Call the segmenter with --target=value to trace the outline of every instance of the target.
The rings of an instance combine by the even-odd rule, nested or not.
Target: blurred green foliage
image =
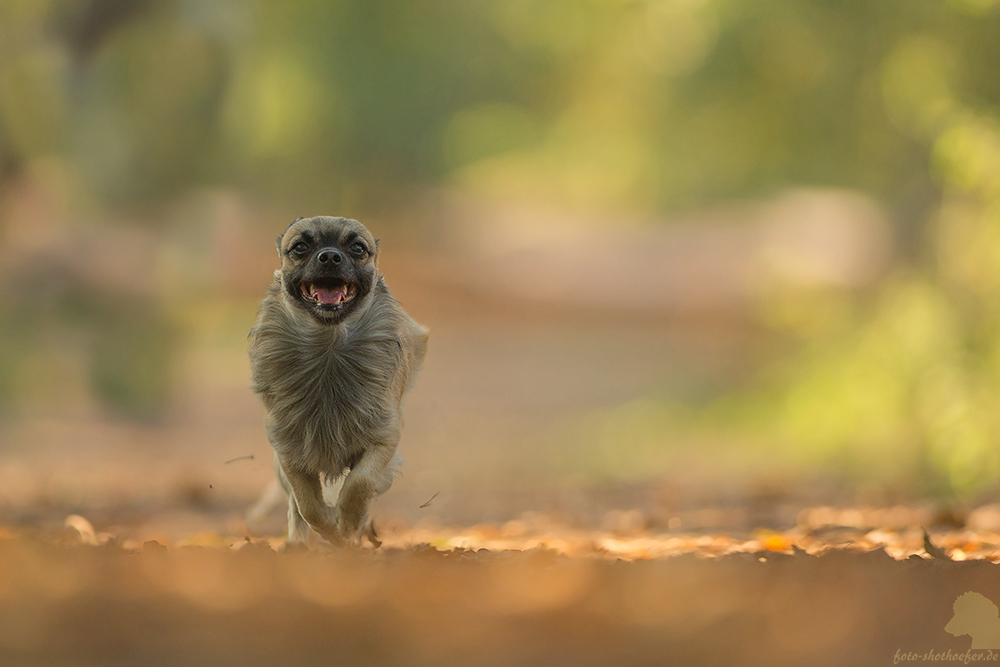
[[[153,418],[169,397],[171,386],[171,372],[174,367],[174,355],[177,344],[176,333],[169,321],[165,321],[161,313],[144,305],[136,304],[129,308],[113,308],[94,323],[89,376],[99,397],[130,417]]]
[[[855,483],[860,479],[964,499],[1000,490],[1000,122],[997,106],[976,95],[961,96],[944,71],[964,68],[939,40],[925,36],[904,38],[899,48],[889,54],[882,76],[886,107],[900,129],[929,148],[928,172],[940,192],[921,230],[917,256],[905,261],[870,294],[852,296],[793,286],[776,286],[763,296],[761,318],[785,335],[796,351],[772,366],[750,386],[699,407],[677,405],[667,401],[627,405],[606,414],[589,446],[617,454],[600,465],[630,475],[664,468],[670,458],[653,452],[665,433],[673,433],[679,443],[711,441],[750,444],[759,453],[800,469],[837,470]]]
[[[326,207],[373,206],[408,187],[451,183],[509,197],[548,199],[562,205],[661,210],[803,184],[844,185],[872,192],[896,205],[902,226],[916,229],[935,200],[927,130],[956,98],[976,109],[1000,103],[1000,87],[990,65],[999,57],[997,14],[989,0],[887,0],[877,3],[822,0],[575,0],[488,2],[369,0],[292,1],[170,0],[4,0],[0,10],[0,164],[8,177],[34,158],[56,155],[68,160],[100,204],[151,203],[200,184],[248,187],[268,197]]]
[[[84,379],[96,398],[120,416],[144,420],[156,418],[169,399],[179,340],[177,327],[157,300],[116,293],[100,293],[72,275],[45,275],[47,268],[43,267],[11,285],[0,306],[0,405],[41,398],[43,409],[50,412],[56,402],[61,413],[72,415],[75,406],[65,404],[65,385]],[[85,368],[75,368],[78,357],[88,360]]]

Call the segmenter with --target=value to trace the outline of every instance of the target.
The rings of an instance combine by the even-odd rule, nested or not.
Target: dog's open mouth
[[[356,289],[355,285],[347,283],[320,284],[307,282],[302,282],[300,286],[303,296],[306,300],[318,304],[332,306],[339,306],[351,301],[355,297]]]

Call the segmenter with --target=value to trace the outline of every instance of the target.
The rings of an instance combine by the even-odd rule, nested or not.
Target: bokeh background
[[[250,389],[245,337],[277,261],[272,241],[294,217],[329,213],[361,219],[382,239],[381,267],[394,294],[433,333],[426,366],[407,404],[404,475],[375,508],[385,521],[501,522],[532,510],[576,521],[637,521],[674,528],[782,521],[804,504],[982,503],[997,499],[1000,457],[1000,10],[994,0],[513,0],[502,2],[443,0],[0,0],[0,514],[25,524],[75,512],[169,536],[201,529],[238,531],[242,515],[273,476],[258,405]]]

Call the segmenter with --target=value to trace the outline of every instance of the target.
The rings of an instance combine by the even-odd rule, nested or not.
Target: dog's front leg
[[[282,468],[280,456],[275,452],[273,465],[279,488],[283,491],[282,498],[287,504],[287,536],[286,547],[308,547],[309,541],[310,526],[301,515],[290,484]],[[262,504],[263,500],[257,503]]]
[[[368,448],[346,477],[338,498],[336,512],[340,534],[345,541],[353,538],[364,524],[367,518],[369,501],[375,496],[385,492],[391,484],[393,471],[392,463],[394,459],[396,445],[378,445]]]
[[[304,472],[282,462],[281,469],[290,491],[289,524],[289,540],[296,538],[292,531],[300,528],[293,523],[293,508],[290,502],[294,502],[298,515],[325,539],[336,546],[340,546],[345,543],[337,529],[335,510],[324,502],[322,494],[322,486],[318,474]]]

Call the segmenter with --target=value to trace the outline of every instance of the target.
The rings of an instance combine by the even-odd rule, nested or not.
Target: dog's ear
[[[373,255],[374,255],[374,261],[377,270],[378,266],[379,246],[379,239],[375,239],[375,247]]]
[[[282,241],[284,234],[276,236],[276,248],[280,257],[280,250]],[[286,228],[285,233],[290,229],[292,225],[293,225],[300,220],[305,219],[300,216],[291,222]]]

